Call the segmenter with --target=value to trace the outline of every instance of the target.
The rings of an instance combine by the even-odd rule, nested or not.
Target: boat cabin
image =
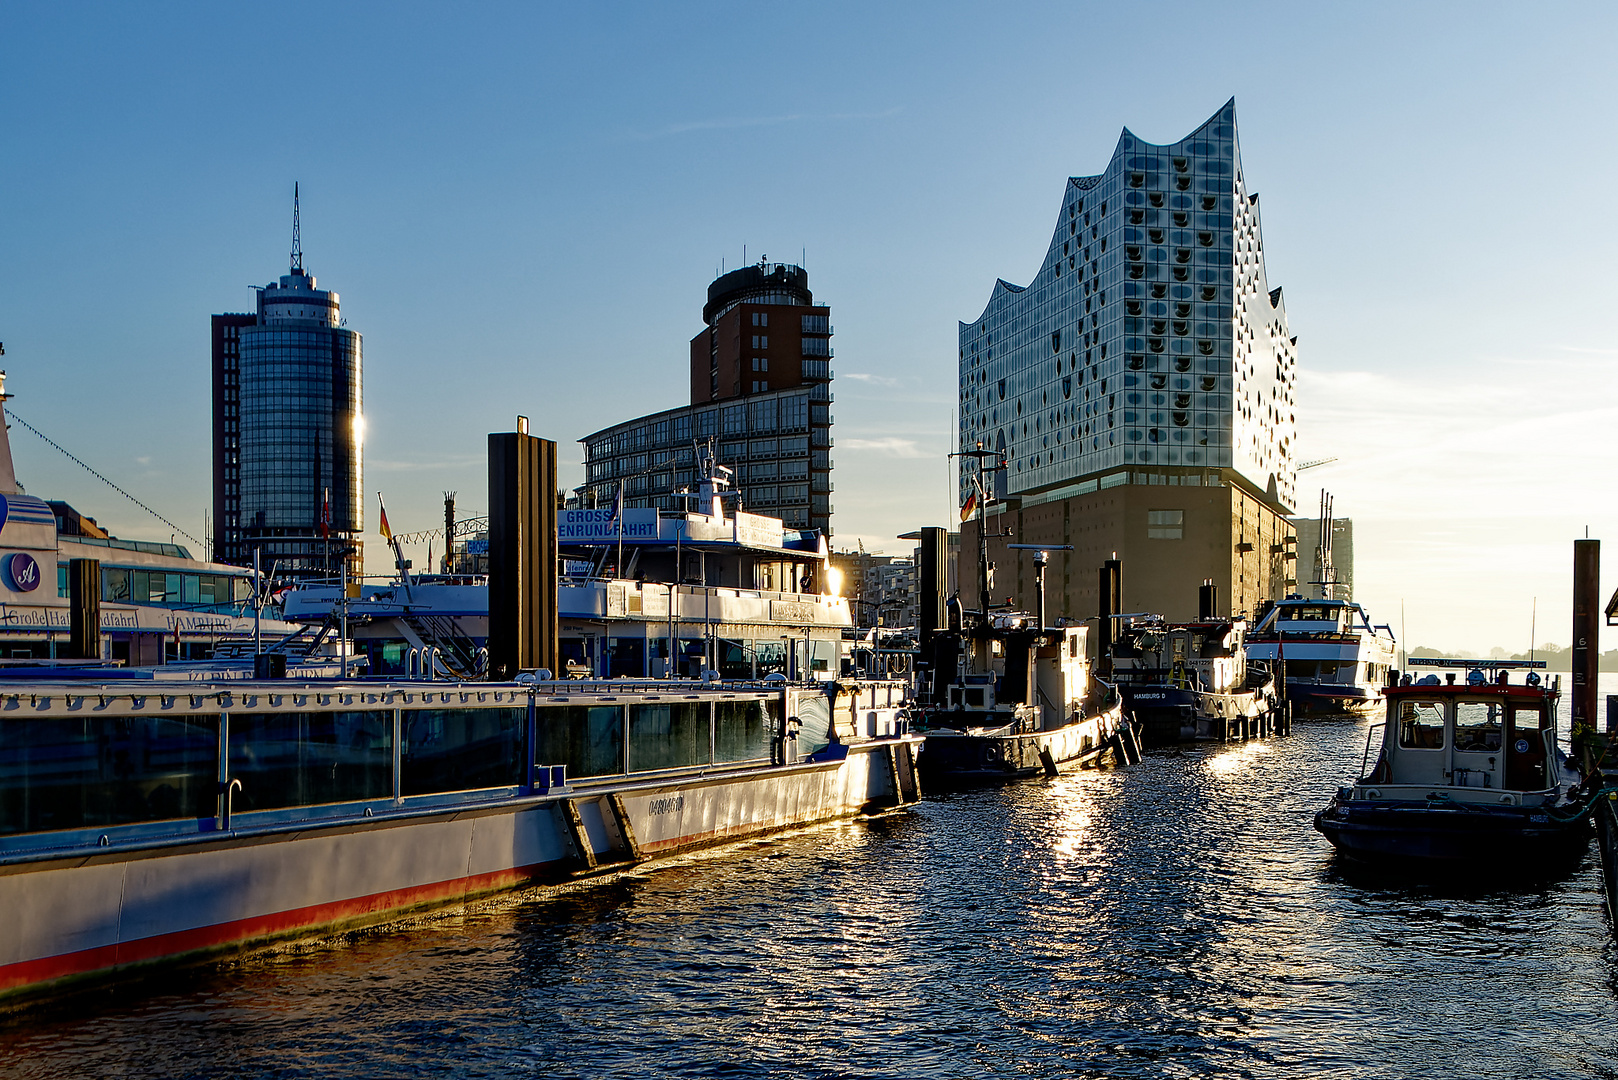
[[[993,625],[938,635],[943,639],[934,647],[940,689],[938,705],[949,711],[962,712],[1004,713],[1001,723],[1015,714],[1046,730],[1063,725],[1079,712],[1089,689],[1088,628],[1078,626],[1037,629],[1025,615],[996,616]]]
[[[1284,656],[1286,681],[1295,688],[1341,687],[1359,691],[1354,696],[1371,705],[1388,679],[1396,654],[1396,643],[1390,627],[1381,624],[1373,626],[1361,606],[1350,601],[1307,599],[1294,595],[1262,608],[1246,640],[1249,659],[1269,662],[1275,670]]]
[[[1388,689],[1382,749],[1375,768],[1356,787],[1356,798],[1372,799],[1476,802],[1515,805],[1553,801],[1557,793],[1555,714],[1558,686],[1544,687],[1532,673],[1524,683],[1510,684],[1507,671],[1499,671],[1491,680],[1475,667],[1469,680],[1440,682],[1435,674]]]
[[[1179,624],[1164,623],[1159,616],[1133,616],[1120,633],[1111,650],[1113,674],[1120,683],[1143,685],[1171,685],[1208,693],[1229,693],[1242,690],[1246,684],[1245,619],[1218,619]]]
[[[1355,617],[1358,613],[1361,623],[1366,622],[1363,612],[1358,605],[1338,600],[1308,600],[1295,596],[1290,596],[1261,612],[1253,629],[1252,637],[1267,636],[1280,632],[1289,635],[1307,636],[1348,633],[1356,629]]]

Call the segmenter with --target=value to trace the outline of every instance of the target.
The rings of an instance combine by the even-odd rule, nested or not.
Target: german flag
[[[969,520],[977,508],[979,497],[977,490],[973,490],[962,507],[960,513],[960,519],[963,523]]]
[[[380,516],[380,523],[379,530],[384,540],[391,543],[393,536],[387,517],[381,494],[378,492]]]

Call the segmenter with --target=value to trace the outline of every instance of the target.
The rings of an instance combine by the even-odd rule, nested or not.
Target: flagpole
[[[324,573],[329,574],[331,569],[330,564],[330,546],[329,542],[330,522],[330,489],[328,485],[323,490],[323,499],[321,519],[321,529],[324,548]]]
[[[983,486],[983,459],[980,442],[980,449],[976,459],[976,492],[978,504],[980,583],[983,625],[987,627],[990,623],[990,610],[987,541],[986,534],[986,499]]]
[[[958,452],[950,457],[973,458],[975,466],[974,488],[961,512],[963,525],[969,520],[972,510],[977,510],[979,579],[981,617],[985,626],[989,625],[989,568],[986,531],[986,493],[984,486],[985,459],[992,457],[997,459],[997,468],[1004,467],[1000,451],[985,450],[980,439],[973,450]]]
[[[624,489],[622,479],[619,486],[615,516],[618,542],[616,576],[621,579],[624,577],[623,549]]]

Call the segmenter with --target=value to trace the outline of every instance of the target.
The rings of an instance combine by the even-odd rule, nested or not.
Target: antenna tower
[[[295,180],[294,195],[294,208],[292,242],[291,259],[291,274],[300,275],[304,274],[301,246],[299,204],[299,185]]]

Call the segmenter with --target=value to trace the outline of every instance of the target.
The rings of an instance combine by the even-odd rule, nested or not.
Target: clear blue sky
[[[1025,282],[1042,256],[1067,176],[1101,170],[1123,125],[1155,142],[1178,138],[1235,95],[1248,183],[1261,192],[1269,281],[1285,287],[1302,362],[1301,452],[1342,461],[1304,474],[1305,511],[1325,484],[1356,523],[1359,595],[1387,620],[1404,604],[1412,645],[1524,648],[1536,596],[1540,639],[1567,643],[1570,542],[1586,528],[1609,541],[1606,589],[1618,582],[1615,338],[1618,18],[1608,5],[753,5],[6,5],[0,17],[0,332],[15,410],[197,536],[210,498],[208,315],[250,306],[250,290],[286,270],[292,181],[302,182],[305,260],[365,338],[366,488],[385,491],[396,530],[433,527],[449,488],[468,514],[485,509],[484,435],[523,413],[563,446],[564,484],[581,479],[575,439],[603,425],[683,401],[687,351],[713,271],[748,257],[807,261],[813,289],[835,312],[836,540],[898,551],[897,532],[947,520],[956,320],[976,318],[996,277]],[[169,532],[14,426],[18,474],[32,493],[71,500],[124,536],[166,538]]]

